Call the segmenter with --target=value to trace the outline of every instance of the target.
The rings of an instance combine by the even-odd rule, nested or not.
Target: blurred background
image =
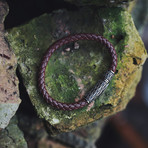
[[[103,130],[95,143],[97,148],[148,148],[148,59],[144,65],[143,71],[142,78],[137,88],[136,94],[134,98],[130,101],[126,109],[123,111],[107,119],[106,120],[105,125],[103,125]],[[12,0],[7,0],[10,8],[10,11],[5,21],[5,28],[8,29],[17,26],[26,22],[44,13],[49,13],[53,11],[61,8],[65,8],[71,10],[77,9],[77,7],[62,0],[56,0],[52,1],[46,0]],[[136,7],[133,9],[132,13],[135,24],[141,36],[147,50],[148,50],[148,0],[138,0]],[[53,148],[60,148],[75,147],[71,146],[65,142],[61,142],[56,140],[52,138],[49,138],[49,142],[48,147]],[[27,135],[26,129],[22,129],[27,139],[29,147],[36,147],[35,145],[34,137]],[[86,132],[83,132],[84,137]],[[29,101],[26,103],[30,104]],[[43,141],[46,142],[48,141]],[[89,146],[92,147],[94,146]]]

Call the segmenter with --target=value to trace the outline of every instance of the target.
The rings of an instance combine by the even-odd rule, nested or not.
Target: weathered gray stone
[[[40,148],[52,146],[56,148],[56,146],[59,148],[63,148],[63,144],[64,144],[64,148],[67,147],[82,148],[86,148],[95,147],[95,143],[96,141],[100,136],[103,128],[102,127],[105,121],[106,120],[97,121],[89,125],[82,128],[80,128],[73,132],[63,133],[56,136],[49,137],[50,133],[50,131],[48,134],[46,129],[47,129],[42,120],[38,119],[37,117],[29,116],[22,114],[20,114],[18,120],[20,128],[21,128],[27,137],[27,141],[29,146],[31,142],[32,147],[36,147]]]
[[[23,134],[20,130],[17,125],[17,118],[15,117],[13,118],[12,118],[8,126],[9,127],[7,127],[4,129],[0,131],[0,148],[28,148],[27,144],[24,138]]]
[[[5,2],[0,0],[0,128],[4,128],[8,125],[10,120],[14,115],[21,101],[19,98],[18,81],[17,77],[16,76],[16,71],[17,63],[16,58],[9,46],[4,36],[5,31],[4,30],[4,20],[8,12],[8,6]]]
[[[56,141],[58,138],[58,140],[63,142],[76,148],[93,148],[97,147],[95,145],[96,140],[100,137],[103,127],[105,120],[100,120],[102,121],[97,121],[93,123],[92,123],[89,125],[74,131],[75,132],[64,133],[60,134],[55,137]]]

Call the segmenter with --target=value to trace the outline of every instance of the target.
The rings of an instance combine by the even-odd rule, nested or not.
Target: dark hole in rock
[[[14,67],[12,66],[10,66],[9,65],[8,70],[10,70]]]
[[[36,115],[36,114],[32,105],[30,101],[30,99],[25,87],[23,83],[23,81],[18,68],[17,67],[16,72],[17,76],[19,80],[19,85],[20,97],[22,100],[22,101],[18,110],[17,113],[21,113],[26,114],[30,116],[32,116]]]
[[[133,63],[134,65],[138,65],[136,58],[133,58]]]
[[[16,85],[16,84],[13,80],[12,82],[15,87]]]
[[[112,104],[108,104],[101,106],[100,109],[110,109],[112,106]]]
[[[116,70],[115,73],[116,75],[118,72],[118,70]]]
[[[17,94],[16,90],[14,93],[13,91],[13,95]]]
[[[117,35],[116,38],[117,42],[119,42],[124,39],[124,35],[120,34],[121,35]]]
[[[93,66],[94,70],[96,67],[95,63]]]

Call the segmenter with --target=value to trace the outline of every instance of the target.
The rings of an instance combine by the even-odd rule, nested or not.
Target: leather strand
[[[114,73],[116,71],[117,61],[117,55],[115,50],[113,46],[108,40],[101,36],[94,34],[88,34],[82,33],[84,34],[77,34],[68,36],[59,40],[53,44],[49,47],[47,52],[44,57],[40,67],[38,80],[38,84],[40,91],[42,94],[47,103],[48,103],[54,107],[58,108],[56,109],[67,110],[75,110],[83,107],[89,104],[88,103],[85,99],[86,98],[81,99],[79,102],[71,103],[65,103],[59,102],[55,100],[51,97],[47,91],[45,84],[45,73],[46,67],[50,58],[56,49],[57,49],[65,44],[72,42],[74,42],[80,40],[94,40],[101,43],[102,44],[107,47],[112,58],[112,63],[110,67],[110,71],[111,69]]]

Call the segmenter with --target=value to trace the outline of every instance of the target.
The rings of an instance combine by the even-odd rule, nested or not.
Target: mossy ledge
[[[63,10],[56,11],[50,14],[45,14],[32,20],[24,25],[9,30],[6,36],[12,48],[18,59],[18,67],[23,79],[24,84],[26,88],[32,103],[34,106],[40,118],[46,120],[53,134],[57,132],[65,132],[70,131],[94,121],[111,115],[119,111],[124,109],[129,101],[134,95],[137,83],[138,83],[141,77],[142,66],[147,56],[147,54],[143,43],[135,27],[130,14],[126,11],[120,8],[102,8],[95,10],[88,8],[84,8],[78,11],[70,12]],[[60,38],[69,34],[80,33],[80,32],[87,33],[93,33],[102,35],[110,41],[115,47],[118,57],[118,61],[117,70],[114,78],[105,92],[102,96],[88,106],[78,110],[72,111],[63,111],[55,109],[45,102],[39,92],[37,85],[37,77],[41,60],[47,49],[53,42]],[[82,41],[74,43],[62,47],[53,54],[48,64],[46,71],[46,85],[48,90],[52,97],[62,102],[73,102],[83,97],[85,93],[87,93],[102,76],[105,73],[109,66],[110,60],[107,50],[97,43],[92,41]]]

